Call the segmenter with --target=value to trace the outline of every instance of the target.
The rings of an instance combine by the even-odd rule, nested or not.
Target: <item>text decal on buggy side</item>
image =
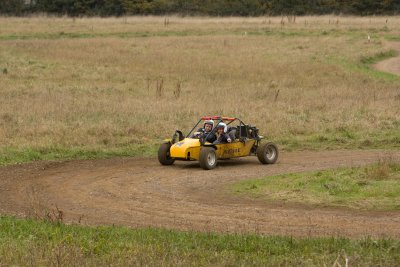
[[[223,154],[224,156],[227,155],[234,155],[236,153],[240,153],[240,148],[231,148],[233,149],[228,149],[224,150]]]

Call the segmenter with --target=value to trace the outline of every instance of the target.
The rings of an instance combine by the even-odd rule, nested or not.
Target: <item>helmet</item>
[[[223,128],[225,133],[227,132],[227,125],[225,123],[221,122],[217,124],[219,125],[216,126],[217,130],[219,128]]]
[[[207,124],[211,125],[213,129],[214,124],[214,121],[212,120],[207,120],[204,122],[204,126]]]

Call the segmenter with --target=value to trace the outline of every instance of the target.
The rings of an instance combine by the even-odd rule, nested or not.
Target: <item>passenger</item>
[[[234,140],[236,139],[237,128],[236,127],[228,126],[228,130],[227,132],[231,139]]]
[[[204,123],[203,128],[199,128],[191,137],[192,138],[205,138],[205,141],[212,143],[216,140],[216,136],[215,135],[212,131],[213,130],[214,122],[213,120],[206,120]]]
[[[221,122],[216,127],[216,140],[212,143],[214,144],[218,144],[231,143],[232,141],[231,137],[227,134],[227,126],[226,124]]]

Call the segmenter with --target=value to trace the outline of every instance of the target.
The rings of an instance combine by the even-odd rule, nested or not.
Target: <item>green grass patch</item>
[[[391,73],[383,72],[372,68],[369,66],[385,59],[397,56],[397,52],[394,50],[390,50],[381,52],[380,52],[373,56],[364,56],[360,58],[359,62],[352,62],[345,58],[333,56],[326,59],[326,63],[338,65],[350,71],[357,73],[361,73],[374,78],[389,82],[397,82],[400,80],[399,76]]]
[[[102,38],[112,37],[123,38],[151,37],[162,36],[207,36],[230,35],[245,35],[266,36],[293,37],[312,37],[329,36],[336,37],[344,35],[346,36],[359,37],[363,36],[363,32],[360,30],[353,31],[349,30],[329,29],[325,30],[304,28],[306,29],[275,28],[266,26],[266,27],[259,29],[241,27],[239,28],[202,30],[194,28],[193,29],[171,30],[165,30],[161,31],[155,30],[150,31],[108,32],[66,32],[62,31],[58,32],[50,33],[41,32],[25,34],[16,34],[0,35],[0,41],[13,40],[28,40],[41,39],[45,40],[62,39],[79,39]]]
[[[248,180],[232,185],[231,189],[233,193],[262,199],[292,203],[298,203],[310,205],[343,207],[366,210],[400,210],[400,164],[394,162],[390,160],[383,160],[378,163],[367,167],[349,168],[345,168],[307,173],[298,173],[266,177],[261,179]]]
[[[294,134],[287,136],[278,137],[273,141],[278,144],[280,148],[287,151],[306,150],[323,150],[346,149],[381,149],[394,150],[400,148],[400,132],[396,129],[383,130],[380,132],[364,132],[356,129],[340,128],[339,129],[329,130],[328,129],[323,132],[312,133],[308,134]]]
[[[396,35],[386,35],[385,38],[386,40],[391,41],[400,41],[400,36]]]
[[[28,265],[53,266],[128,266],[132,265],[139,266],[276,266],[331,266],[336,260],[344,267],[346,256],[350,266],[398,266],[400,262],[400,240],[364,238],[357,240],[330,237],[326,238],[299,238],[270,236],[184,232],[151,228],[143,229],[130,229],[123,227],[108,226],[96,227],[88,227],[43,221],[18,219],[11,217],[0,217],[0,266],[24,266]]]
[[[98,149],[77,147],[65,148],[61,147],[33,148],[20,149],[14,148],[7,148],[0,150],[0,165],[8,165],[43,160],[59,160],[82,159],[95,159],[100,158],[123,157],[135,157],[139,156],[143,157],[156,155],[159,144],[151,142],[152,143],[136,144],[123,147],[111,148],[96,148]]]
[[[0,166],[46,160],[48,161],[55,160],[90,159],[100,159],[116,157],[155,157],[162,140],[150,140],[149,142],[117,146],[94,147],[59,147],[55,146],[45,147],[36,147],[16,148],[10,147],[0,149]],[[266,138],[277,144],[280,150],[288,151],[309,150],[326,150],[349,149],[383,149],[394,150],[400,148],[400,132],[396,130],[389,130],[378,133],[361,133],[355,130],[349,129],[341,129],[330,132],[307,134],[293,134],[285,136],[271,137]]]
[[[66,39],[80,39],[103,38],[111,37],[124,38],[147,37],[162,36],[182,36],[191,35],[191,33],[186,31],[178,32],[165,32],[167,31],[160,32],[156,32],[142,31],[140,32],[105,32],[89,33],[69,32],[47,33],[39,33],[15,35],[6,35],[0,36],[0,40],[30,40],[41,39],[45,40]],[[193,33],[193,35],[201,35],[200,31],[198,34]]]
[[[397,52],[395,50],[391,49],[392,50],[381,52],[371,57],[362,57],[361,59],[361,63],[366,64],[373,64],[383,60],[389,58],[397,56]]]

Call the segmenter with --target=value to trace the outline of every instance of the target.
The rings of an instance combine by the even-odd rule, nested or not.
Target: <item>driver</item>
[[[214,125],[214,121],[212,120],[206,120],[204,123],[203,128],[199,128],[191,137],[192,138],[207,138],[204,140],[211,143],[214,142],[216,140],[216,136],[215,135],[212,131]]]

